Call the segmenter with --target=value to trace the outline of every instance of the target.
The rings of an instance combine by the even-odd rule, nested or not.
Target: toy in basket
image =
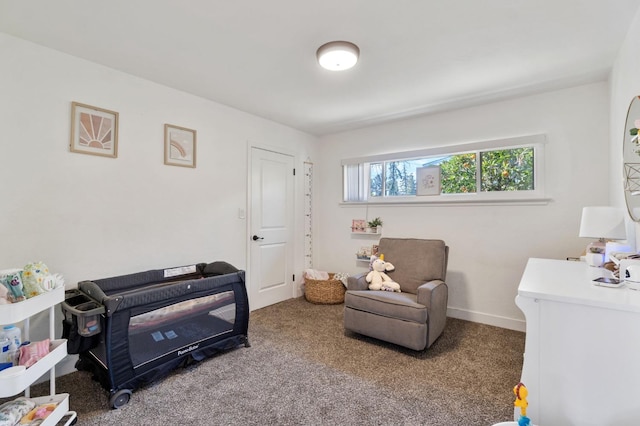
[[[344,297],[346,289],[342,281],[336,277],[335,273],[323,273],[318,271],[306,270],[304,276],[305,289],[304,294],[307,301],[317,304],[339,304],[344,302]]]

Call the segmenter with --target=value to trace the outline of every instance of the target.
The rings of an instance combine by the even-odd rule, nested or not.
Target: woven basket
[[[333,279],[334,273],[329,273],[329,280],[315,280],[304,277],[305,287],[305,297],[307,301],[317,304],[338,304],[344,302],[345,288],[342,281]]]

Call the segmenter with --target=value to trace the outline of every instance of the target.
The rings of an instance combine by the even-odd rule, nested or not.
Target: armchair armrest
[[[428,348],[442,332],[445,328],[448,299],[448,286],[441,280],[434,280],[418,286],[417,293],[417,302],[425,306],[428,311],[428,325],[427,346]]]
[[[442,300],[446,308],[448,296],[448,289],[445,283],[441,280],[434,280],[425,283],[418,287],[417,292],[417,302],[427,307],[429,311],[438,307],[434,304],[442,304]],[[441,299],[444,295],[444,300]]]
[[[368,272],[357,274],[353,276],[349,276],[347,280],[347,290],[367,290],[369,285],[366,281],[366,276]]]

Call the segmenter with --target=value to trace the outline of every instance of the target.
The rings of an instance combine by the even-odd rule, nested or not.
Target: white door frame
[[[296,233],[297,213],[297,193],[298,183],[296,178],[300,171],[298,165],[298,157],[296,152],[285,148],[264,144],[257,143],[247,140],[247,176],[246,223],[246,271],[245,284],[250,287],[251,281],[251,249],[253,241],[251,240],[252,232],[251,214],[252,204],[252,189],[251,185],[252,163],[252,150],[255,148],[293,157],[294,165],[297,174],[294,176],[293,205],[293,211],[291,227],[293,231],[291,256],[292,264],[295,272],[298,264],[296,256],[298,245],[298,241],[295,237]],[[292,292],[291,297],[295,299],[299,294],[297,283],[300,278],[296,277],[292,284]],[[249,299],[249,304],[250,312],[252,309],[252,289],[247,286],[247,291]]]

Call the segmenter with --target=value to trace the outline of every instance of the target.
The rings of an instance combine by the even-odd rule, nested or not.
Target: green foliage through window
[[[409,196],[416,194],[416,168],[439,165],[441,169],[441,194],[468,194],[478,193],[478,182],[481,192],[502,191],[525,191],[535,189],[534,170],[534,147],[529,147],[519,148],[482,151],[477,152],[416,159],[398,160],[374,163],[370,163],[369,192],[369,197],[380,197]],[[478,157],[480,166],[480,172],[478,177]]]
[[[420,166],[419,162],[406,160],[402,161],[394,161],[382,163],[370,163],[370,190],[369,192],[371,197],[390,196],[407,196],[416,194],[416,167]]]
[[[407,161],[386,162],[386,175],[385,196],[415,195],[416,191],[415,166],[413,166]]]
[[[378,197],[382,196],[383,192],[383,164],[381,163],[370,163],[370,197]]]
[[[534,155],[533,148],[527,148],[511,149],[481,152],[481,191],[509,191],[534,190]]]
[[[472,193],[476,193],[476,153],[464,154],[454,155],[447,157],[440,163],[441,169],[441,193],[445,194]]]

